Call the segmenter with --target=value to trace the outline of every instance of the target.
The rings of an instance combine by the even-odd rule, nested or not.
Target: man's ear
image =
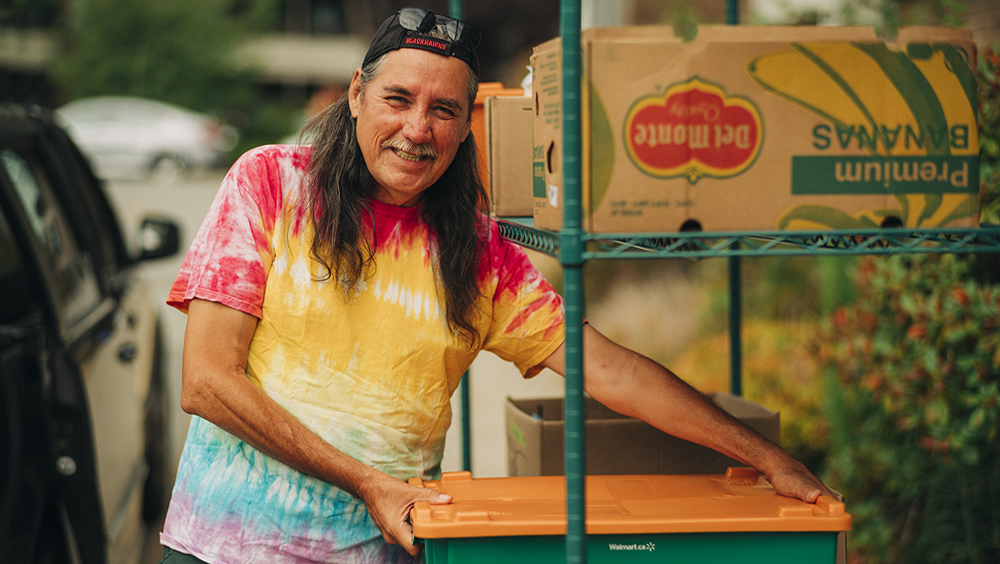
[[[358,117],[361,100],[362,85],[361,74],[361,69],[359,68],[355,70],[348,92],[349,100],[349,105],[353,119]]]

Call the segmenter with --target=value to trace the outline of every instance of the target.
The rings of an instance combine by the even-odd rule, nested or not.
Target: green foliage
[[[903,25],[921,24],[926,25],[937,25],[960,26],[964,25],[962,19],[967,9],[966,0],[926,0],[922,3],[914,3]]]
[[[821,474],[830,442],[829,425],[823,414],[824,389],[821,380],[816,377],[817,367],[816,359],[805,343],[816,322],[782,321],[757,319],[746,322],[742,328],[743,358],[743,397],[780,413],[781,431],[781,446],[815,474]],[[729,333],[722,332],[696,341],[685,353],[669,362],[668,367],[702,392],[729,390]]]
[[[926,26],[943,25],[959,27],[965,25],[963,19],[967,11],[968,0],[923,0],[915,2],[911,0],[858,0],[862,3],[876,8],[879,13],[881,21],[877,28],[878,36],[886,38],[894,38],[900,26]]]
[[[741,261],[743,314],[744,319],[765,319],[787,321],[796,321],[814,319],[850,301],[854,294],[848,274],[856,260],[852,257],[824,256],[791,257],[787,256],[770,256]],[[703,316],[703,328],[709,333],[727,330],[729,304],[728,263],[723,260],[701,261],[691,268],[691,273],[709,292],[710,303]]]
[[[66,100],[98,95],[131,95],[161,100],[197,110],[223,113],[247,103],[252,93],[252,70],[235,55],[243,37],[242,32],[229,13],[229,1],[223,0],[80,0],[75,2],[63,33],[62,52],[51,76],[63,91]]]
[[[856,284],[859,294],[854,304],[837,312],[817,339],[820,362],[836,379],[828,388],[832,440],[827,480],[846,494],[856,523],[851,536],[852,550],[874,561],[918,563],[959,562],[994,562],[1000,548],[1000,446],[997,435],[1000,418],[1000,289],[967,281],[967,261],[951,255],[866,259],[860,263]]]
[[[301,107],[296,107],[278,102],[262,101],[250,108],[247,121],[238,144],[231,153],[234,159],[246,151],[261,145],[281,142],[286,138],[295,134],[303,122],[303,113]]]
[[[5,0],[0,3],[0,26],[18,28],[36,28],[50,26],[57,20],[60,9],[59,0]]]
[[[981,201],[981,220],[987,223],[1000,224],[1000,43],[996,43],[991,48],[982,50],[978,58],[977,77],[979,96],[979,125]]]
[[[702,20],[697,11],[690,6],[687,2],[679,1],[668,2],[668,4],[664,11],[665,21],[673,27],[674,34],[685,42],[693,41],[697,35],[697,29]]]
[[[275,14],[280,14],[286,4],[285,0],[229,0],[232,4],[232,12],[239,21],[241,26],[251,32],[258,33],[280,32],[283,20]]]

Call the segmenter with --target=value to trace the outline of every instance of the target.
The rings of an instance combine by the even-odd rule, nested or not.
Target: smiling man
[[[348,93],[310,124],[317,141],[311,146],[267,146],[250,151],[233,166],[191,247],[167,301],[188,315],[183,357],[182,407],[193,416],[161,539],[165,562],[249,563],[384,562],[420,561],[407,515],[416,500],[445,505],[451,498],[404,482],[415,475],[431,480],[440,474],[445,435],[451,421],[450,398],[478,352],[486,349],[514,363],[526,378],[546,368],[564,372],[564,303],[517,246],[500,238],[495,224],[481,209],[486,203],[469,122],[477,89],[479,32],[470,24],[410,7],[390,17],[376,33],[361,68],[356,71]],[[592,396],[617,411],[645,420],[667,432],[714,448],[765,473],[778,492],[812,501],[828,490],[799,463],[728,415],[661,366],[608,340],[588,325],[585,334],[585,387]]]
[[[414,205],[424,191],[437,181],[451,164],[461,143],[467,139],[471,131],[470,105],[463,87],[470,82],[470,68],[456,58],[428,55],[425,51],[402,48],[384,60],[376,78],[367,83],[362,82],[360,68],[356,73],[349,92],[351,114],[357,123],[357,135],[366,166],[378,185],[377,199],[402,206]]]

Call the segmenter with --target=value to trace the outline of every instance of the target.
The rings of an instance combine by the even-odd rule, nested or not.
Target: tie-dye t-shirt
[[[376,247],[376,270],[347,295],[338,284],[321,280],[324,270],[311,256],[312,224],[303,204],[306,197],[305,175],[310,152],[306,147],[268,145],[245,154],[230,171],[188,253],[167,301],[184,312],[191,298],[212,300],[260,318],[248,352],[247,377],[318,435],[348,455],[402,480],[417,476],[433,478],[439,475],[446,431],[451,421],[450,398],[478,351],[469,351],[449,333],[434,269],[437,239],[420,217],[420,207],[398,207],[371,201]],[[338,551],[382,538],[360,501],[340,489],[290,469],[205,420],[195,417],[190,426],[161,540],[165,545],[215,564],[339,562]],[[529,262],[523,250],[499,237],[495,222],[489,221],[488,251],[478,273],[483,298],[477,322],[483,348],[513,362],[525,376],[559,347],[564,336],[562,299]]]

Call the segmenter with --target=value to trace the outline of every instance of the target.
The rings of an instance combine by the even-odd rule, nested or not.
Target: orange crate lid
[[[722,532],[839,532],[851,529],[851,518],[842,503],[823,495],[815,505],[776,494],[771,485],[752,468],[731,468],[726,475],[632,475],[586,476],[586,533],[591,534],[628,534]],[[545,535],[564,535],[566,530],[565,478],[561,476],[494,478],[473,479],[469,472],[444,473],[440,480],[424,481],[418,478],[410,479],[412,485],[436,489],[453,497],[452,504],[432,505],[426,502],[417,502],[410,514],[415,536],[424,539]]]

